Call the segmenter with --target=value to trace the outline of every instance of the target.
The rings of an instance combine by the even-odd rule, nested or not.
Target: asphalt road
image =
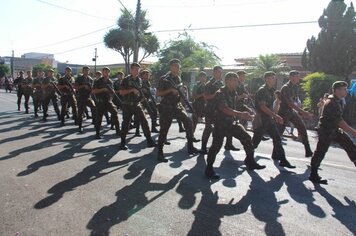
[[[129,151],[118,151],[119,140],[108,126],[103,126],[103,140],[94,140],[94,128],[86,121],[86,133],[77,134],[77,129],[68,122],[67,126],[60,128],[52,109],[50,113],[49,121],[45,123],[22,111],[17,111],[16,95],[0,91],[0,235],[123,235],[334,235],[356,235],[356,170],[344,151],[334,144],[330,149],[320,169],[320,175],[329,181],[329,185],[317,186],[307,180],[310,159],[304,157],[304,150],[301,143],[287,138],[284,145],[288,159],[298,167],[290,171],[278,167],[270,158],[273,143],[269,140],[262,143],[255,152],[258,162],[267,166],[264,170],[253,172],[246,170],[243,164],[244,151],[232,152],[221,150],[215,164],[217,170],[221,175],[221,180],[214,182],[207,180],[204,176],[205,160],[203,155],[187,155],[185,134],[179,133],[177,124],[172,125],[168,139],[172,142],[164,150],[170,162],[156,164],[156,150],[146,147],[145,137],[135,137],[129,133]],[[315,133],[308,132],[313,150],[317,141]],[[198,124],[196,137],[200,137],[203,129],[203,124]],[[238,140],[234,140],[235,146],[241,147]],[[200,142],[196,146],[200,148]]]

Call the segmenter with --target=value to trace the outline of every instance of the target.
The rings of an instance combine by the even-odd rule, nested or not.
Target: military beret
[[[116,73],[118,74],[116,75],[124,75],[124,72],[120,71]]]
[[[21,74],[23,74],[25,72],[21,70],[21,71],[18,72]]]
[[[298,76],[299,74],[300,73],[296,70],[293,70],[289,72],[289,77]]]
[[[142,69],[141,74],[150,73],[152,73],[147,69],[144,70],[143,71]]]
[[[110,72],[110,69],[108,67],[104,67],[103,66],[102,71],[106,70]]]
[[[51,72],[54,72],[54,70],[52,68],[47,71]]]
[[[213,71],[220,70],[224,69],[219,65],[217,65],[213,67]]]
[[[88,66],[83,66],[83,70],[86,69],[90,70],[90,67]]]
[[[348,83],[344,81],[337,81],[333,83],[332,86],[333,91],[334,91],[339,88],[344,87],[348,87]]]
[[[237,75],[243,75],[247,74],[247,72],[243,70],[239,70],[238,72],[237,70]]]
[[[198,77],[204,77],[202,76],[206,77],[207,76],[206,72],[202,71],[200,73],[199,71]]]
[[[173,60],[172,58],[169,62],[169,65],[176,64],[174,63],[181,64],[181,61],[179,59],[175,58]]]
[[[67,70],[72,71],[72,68],[68,66],[64,69]]]
[[[269,77],[277,75],[276,74],[276,73],[272,71],[267,71],[266,73],[265,71],[263,78],[265,79]]]
[[[141,66],[138,64],[140,63],[134,62],[132,64],[131,62],[130,68],[136,67],[140,68]]]
[[[227,80],[231,80],[237,78],[238,78],[238,77],[237,73],[233,72],[229,72],[225,74],[225,82]]]

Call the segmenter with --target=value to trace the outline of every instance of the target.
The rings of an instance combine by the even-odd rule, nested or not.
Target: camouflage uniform
[[[41,87],[43,79],[38,77],[34,79],[33,78],[32,85],[33,93],[33,97],[34,111],[35,117],[38,117],[38,113],[37,113],[40,106],[42,102],[42,91]]]
[[[61,119],[61,124],[64,125],[65,120],[65,116],[67,113],[68,106],[69,104],[72,109],[73,115],[73,119],[75,120],[75,124],[77,124],[77,101],[72,91],[66,87],[60,89],[61,95],[61,115],[60,113]],[[64,76],[58,80],[58,85],[66,85],[74,83],[74,78],[72,77],[68,77]]]
[[[126,141],[126,136],[128,132],[131,119],[135,114],[141,125],[149,147],[155,146],[154,140],[153,142],[147,120],[141,106],[142,95],[137,96],[133,93],[129,93],[123,96],[124,101],[123,102],[123,119],[121,137],[121,149],[128,149],[125,145]],[[121,86],[121,90],[128,90],[136,87],[141,88],[142,86],[142,80],[138,77],[134,78],[130,75],[123,79]]]
[[[117,107],[113,104],[112,100],[113,100],[112,94],[108,92],[104,92],[100,93],[97,93],[96,96],[96,122],[95,126],[96,130],[96,137],[100,139],[100,131],[102,120],[103,115],[107,112],[110,112],[111,114],[112,121],[115,127],[117,135],[118,134],[120,134],[120,127],[118,118],[118,114]],[[98,89],[107,88],[107,86],[111,87],[111,89],[113,84],[110,79],[106,79],[102,77],[100,78],[94,82],[93,89]]]
[[[214,123],[213,137],[213,141],[208,153],[207,162],[207,167],[206,174],[211,178],[213,163],[215,162],[216,156],[219,152],[222,146],[224,137],[228,137],[230,136],[239,139],[244,148],[246,155],[244,162],[250,168],[257,166],[254,157],[254,151],[253,146],[251,141],[251,137],[246,131],[242,125],[237,123],[234,117],[227,115],[223,112],[224,108],[230,108],[236,111],[236,105],[237,95],[236,91],[229,91],[227,87],[222,87],[216,94],[214,100],[217,106],[216,119]],[[265,168],[261,166],[259,169]]]
[[[254,127],[254,135],[252,139],[252,143],[256,149],[262,139],[264,133],[268,133],[273,141],[273,146],[272,159],[276,160],[280,160],[280,165],[288,167],[293,168],[286,159],[285,152],[283,148],[282,143],[281,137],[278,131],[277,125],[274,119],[265,113],[261,110],[260,105],[264,105],[273,111],[273,105],[275,88],[270,88],[265,84],[259,88],[255,95],[256,112],[257,112],[255,119],[260,119],[260,124],[256,127]]]
[[[286,125],[289,121],[297,128],[299,134],[301,135],[302,141],[305,147],[306,156],[307,156],[311,157],[312,153],[308,139],[306,128],[304,123],[299,115],[293,109],[290,105],[291,103],[295,103],[299,100],[298,95],[298,85],[293,85],[289,80],[281,89],[281,99],[280,108],[278,112],[278,116],[279,115],[283,118],[284,122],[284,124],[278,126],[280,134],[282,135],[285,129]]]
[[[28,78],[30,77],[24,78],[22,75],[14,80],[14,84],[18,86],[17,93],[18,100],[17,98],[18,111],[19,109],[20,111],[21,100],[23,95],[25,98],[25,102],[24,104],[25,108],[27,114],[29,109],[28,101],[29,103],[29,99],[32,94],[32,90],[30,86],[31,86],[32,82],[32,78]]]
[[[194,134],[198,121],[198,119],[204,117],[204,112],[206,103],[204,97],[198,97],[200,98],[195,99],[192,104],[195,114],[193,114],[193,132]],[[205,83],[203,82],[198,82],[193,88],[193,94],[197,95],[201,95],[204,94],[205,90]]]
[[[184,126],[186,130],[186,136],[188,143],[188,153],[192,153],[197,152],[193,145],[193,137],[192,122],[189,118],[184,107],[181,102],[179,95],[171,93],[163,96],[159,106],[160,122],[160,127],[158,143],[158,159],[163,159],[163,147],[166,140],[168,131],[174,118],[183,122]],[[170,73],[169,73],[159,79],[158,90],[167,90],[175,87],[172,83],[179,86],[182,82],[180,76],[174,76]]]
[[[324,106],[321,116],[319,120],[318,128],[318,132],[319,138],[316,149],[312,157],[311,162],[311,171],[316,173],[332,141],[337,142],[346,152],[351,161],[356,165],[356,146],[347,134],[342,131],[338,128],[338,123],[344,119],[342,117],[344,108],[341,100],[334,96],[330,95]]]
[[[152,96],[150,96],[151,90],[151,84],[149,80],[143,79],[142,82],[142,90],[146,99],[149,102],[143,104],[144,107],[148,112],[150,116],[151,120],[151,131],[159,132],[156,129],[157,124],[157,120],[158,114],[157,108],[155,105],[155,101],[152,101]]]
[[[87,85],[88,86],[77,90],[77,94],[78,114],[78,120],[79,130],[82,131],[82,128],[83,114],[87,106],[88,107],[92,110],[91,111],[93,119],[93,124],[95,124],[96,111],[96,107],[94,102],[92,98],[91,97],[91,89],[93,85],[93,80],[90,76],[86,77],[83,75],[77,78],[75,82],[76,85],[79,86],[83,85]]]
[[[43,120],[46,120],[48,110],[49,102],[52,101],[52,104],[59,120],[60,120],[60,113],[58,105],[58,100],[54,86],[49,83],[55,83],[56,79],[54,78],[47,77],[43,79],[42,84],[47,86],[44,88],[42,88],[42,95],[43,115]]]
[[[213,99],[207,101],[206,107],[205,124],[205,128],[202,135],[202,146],[201,148],[203,153],[206,153],[208,140],[213,130],[213,126],[215,119],[215,118],[217,111],[217,103],[216,105],[217,100]],[[207,94],[211,95],[215,93],[217,91],[224,85],[222,81],[212,78],[212,79],[208,81],[205,87],[205,94]],[[225,147],[232,147],[232,136],[227,136]]]

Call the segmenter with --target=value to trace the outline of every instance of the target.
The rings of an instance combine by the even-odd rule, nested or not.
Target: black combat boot
[[[158,162],[168,162],[168,160],[164,157],[163,150],[159,150],[158,152],[157,159]]]
[[[317,169],[313,169],[312,168],[311,173],[309,177],[309,180],[314,183],[319,184],[326,184],[324,185],[328,184],[327,180],[326,179],[322,179],[318,174],[318,173]]]
[[[305,157],[312,157],[313,153],[311,149],[309,144],[305,144],[304,147],[305,145]]]
[[[292,165],[288,162],[285,158],[281,160],[280,159],[279,166],[288,168],[293,169],[297,167]]]
[[[216,180],[220,178],[220,175],[215,172],[213,168],[213,167],[208,165],[205,170],[205,176],[210,179],[214,179]]]
[[[127,150],[128,148],[126,145],[126,139],[125,138],[121,138],[120,148],[119,146],[120,150]]]

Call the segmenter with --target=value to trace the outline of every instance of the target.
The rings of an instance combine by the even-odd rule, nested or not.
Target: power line
[[[84,37],[85,36],[99,32],[103,30],[111,28],[117,25],[112,25],[110,26],[96,30],[91,32],[76,36],[72,38],[67,39],[53,43],[45,45],[32,48],[23,50],[18,50],[21,51],[28,51],[36,49],[43,48],[60,44],[70,41],[80,38]]]
[[[53,7],[59,8],[64,10],[77,13],[83,15],[99,19],[104,20],[110,21],[114,21],[114,19],[107,18],[95,15],[92,15],[78,10],[72,9],[67,8],[62,6],[51,3],[41,0],[37,0],[38,2],[49,5]]]
[[[311,24],[318,23],[318,21],[304,21],[302,22],[292,22],[274,23],[258,24],[242,25],[230,26],[226,26],[206,27],[193,28],[179,29],[175,29],[161,30],[151,31],[154,33],[175,32],[186,31],[195,31],[206,30],[223,29],[240,28],[259,27],[275,26],[290,25],[307,24]]]

